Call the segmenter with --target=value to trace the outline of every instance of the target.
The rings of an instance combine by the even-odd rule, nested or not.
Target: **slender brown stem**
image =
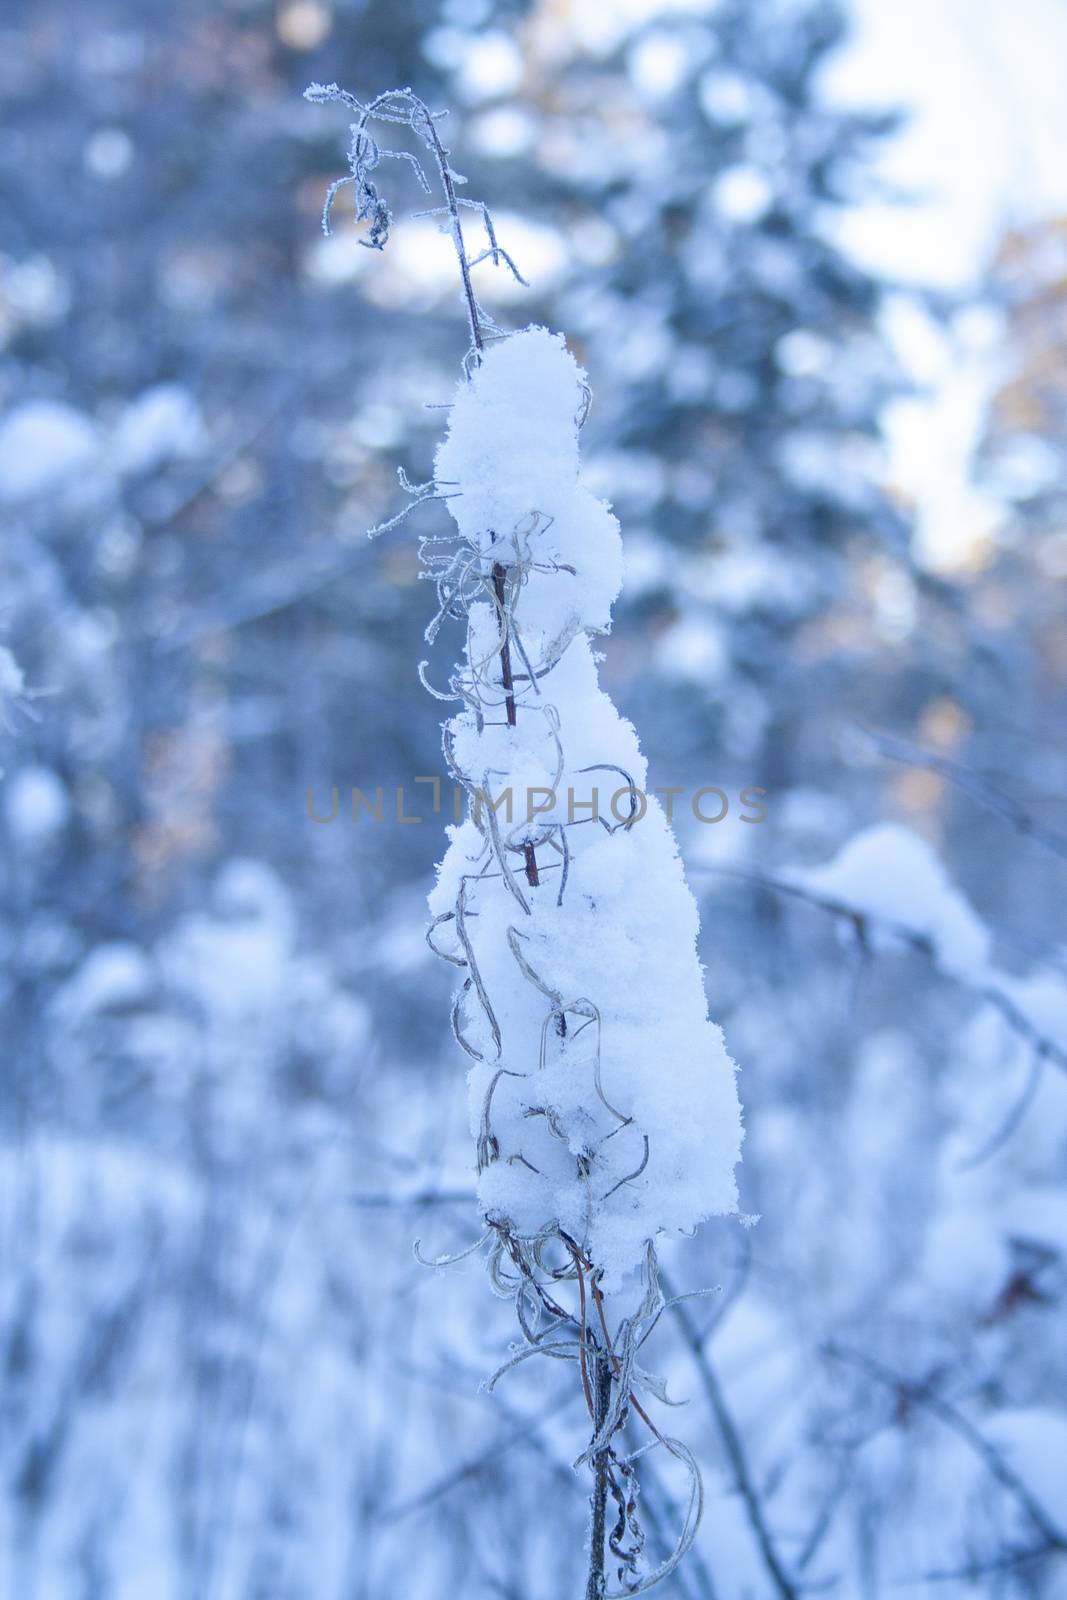
[[[540,882],[537,863],[532,843],[528,842],[524,845],[525,872],[528,884],[532,887],[538,887]]]
[[[605,1555],[606,1512],[609,1483],[610,1449],[606,1446],[597,1451],[593,1459],[594,1485],[591,1498],[592,1520],[590,1543],[590,1559],[585,1600],[603,1600],[606,1588],[604,1567]],[[608,1413],[611,1398],[612,1370],[607,1354],[598,1348],[594,1363],[595,1374],[594,1391],[594,1434],[600,1429]]]
[[[448,160],[448,152],[442,145],[432,116],[422,102],[417,102],[421,107],[425,120],[428,140],[435,155],[451,221],[451,231],[460,272],[473,344],[479,352],[484,351],[484,339],[466,251],[453,179]],[[492,568],[492,581],[502,623],[503,636],[500,653],[502,681],[505,692],[506,719],[509,726],[516,726],[516,705],[505,606],[507,568],[497,561]],[[533,845],[527,842],[523,848],[526,879],[531,888],[540,886],[540,879]]]
[[[484,341],[466,253],[459,213],[459,208],[448,158],[449,153],[441,143],[432,115],[423,102],[415,100],[424,115],[428,140],[435,156],[451,222],[451,232],[459,266],[473,344],[478,351],[484,350]]]
[[[496,561],[492,568],[491,576],[501,624],[502,636],[500,655],[502,683],[505,693],[506,722],[510,726],[516,726],[517,717],[506,608],[506,586],[507,570],[503,563]],[[531,888],[539,886],[540,882],[537,864],[533,845],[527,841],[523,848],[526,879]]]
[[[505,692],[506,719],[509,726],[515,726],[517,721],[513,674],[511,660],[506,611],[506,582],[507,570],[503,563],[496,561],[493,566],[491,575],[501,623],[502,639],[500,654],[502,681]]]

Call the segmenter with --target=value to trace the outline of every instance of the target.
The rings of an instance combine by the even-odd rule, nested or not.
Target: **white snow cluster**
[[[121,473],[147,473],[155,470],[168,461],[195,456],[205,443],[205,428],[199,409],[192,395],[182,385],[167,383],[153,386],[144,391],[125,407],[115,427],[112,446],[115,463]]]
[[[92,423],[83,413],[64,403],[42,399],[25,402],[8,412],[0,422],[0,503],[12,505],[29,500],[38,495],[57,491],[94,467],[100,443]]]
[[[145,389],[125,406],[109,428],[101,426],[89,415],[66,402],[40,398],[22,402],[0,416],[0,505],[22,509],[44,498],[63,500],[113,492],[118,482],[129,475],[154,473],[170,462],[195,457],[208,440],[204,420],[193,396],[180,384],[164,383]]]
[[[446,726],[446,750],[475,793],[470,818],[455,828],[430,901],[435,947],[465,969],[454,1018],[459,1039],[476,1059],[469,1076],[472,1132],[479,1146],[479,1196],[486,1213],[523,1239],[560,1229],[582,1248],[612,1290],[643,1260],[646,1242],[662,1232],[686,1232],[711,1215],[733,1211],[742,1129],[733,1068],[719,1028],[709,1020],[696,944],[699,917],[663,810],[643,794],[647,769],[634,730],[599,687],[590,635],[607,631],[621,580],[621,545],[615,517],[579,482],[578,425],[587,397],[583,375],[560,337],[532,327],[490,348],[469,382],[460,384],[434,478],[456,521],[465,570],[479,577],[469,605],[466,663],[456,680],[467,704]],[[507,642],[514,676],[514,726],[508,723],[501,648]]]
[[[70,799],[66,788],[59,776],[50,767],[34,763],[22,766],[12,773],[3,790],[3,813],[13,836],[27,848],[44,845],[62,831],[70,817]]]
[[[522,600],[520,626],[524,634],[539,628],[552,640],[573,622],[598,633],[609,630],[611,608],[622,583],[622,551],[617,522],[607,507],[579,485],[578,420],[589,399],[584,376],[568,352],[562,338],[532,327],[491,348],[470,383],[461,383],[451,410],[448,436],[439,447],[435,465],[435,482],[443,495],[461,491],[449,504],[458,530],[471,549],[517,559],[528,542],[538,566],[528,577]],[[486,617],[492,629],[492,610],[486,607]]]
[[[821,867],[791,874],[794,882],[873,918],[887,926],[870,930],[876,942],[880,935],[893,941],[894,929],[928,942],[938,967],[949,976],[972,979],[987,968],[991,952],[990,934],[964,896],[955,888],[945,868],[930,845],[911,829],[897,823],[877,824],[853,836],[834,859]]]

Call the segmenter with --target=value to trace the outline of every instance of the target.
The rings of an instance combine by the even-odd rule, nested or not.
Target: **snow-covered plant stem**
[[[422,539],[420,553],[439,600],[426,637],[432,644],[448,620],[465,626],[465,652],[444,689],[432,687],[424,661],[419,674],[429,691],[457,708],[444,727],[445,762],[470,801],[467,819],[453,828],[431,901],[430,947],[463,974],[451,1009],[454,1035],[469,1059],[470,1106],[490,1275],[496,1291],[513,1299],[524,1343],[488,1383],[535,1354],[576,1362],[593,1429],[580,1461],[594,1472],[587,1600],[640,1593],[672,1571],[694,1539],[703,1499],[699,1475],[688,1447],[659,1431],[640,1395],[665,1400],[661,1384],[638,1364],[638,1352],[662,1312],[655,1240],[735,1209],[741,1126],[732,1064],[708,1015],[696,947],[698,920],[667,818],[646,790],[646,766],[634,731],[599,687],[591,637],[608,632],[623,569],[618,524],[580,482],[578,433],[589,402],[589,386],[561,337],[534,326],[505,337],[475,298],[470,270],[487,257],[518,272],[498,244],[485,206],[456,197],[460,184],[427,107],[406,89],[381,96],[365,105],[335,87],[314,86],[311,99],[339,99],[358,113],[349,150],[357,220],[370,220],[369,246],[384,246],[392,218],[371,177],[383,156],[401,157],[429,184],[415,155],[382,149],[368,129],[375,120],[409,127],[433,158],[446,201],[434,210],[456,247],[472,339],[431,483],[413,488],[414,503],[447,500],[455,528]],[[634,1460],[658,1445],[687,1466],[692,1486],[674,1553],[650,1572],[644,1565]],[[467,257],[459,207],[479,212],[489,244],[474,260]],[[632,1417],[648,1429],[649,1441],[633,1452],[618,1442]],[[608,1589],[609,1553],[620,1587]]]
[[[605,1590],[605,1574],[604,1570],[607,1506],[611,1467],[610,1445],[604,1444],[592,1457],[594,1483],[591,1499],[591,1522],[589,1546],[589,1567],[586,1590],[586,1600],[601,1600]],[[610,1410],[613,1378],[610,1359],[604,1350],[596,1347],[592,1365],[593,1419],[594,1440],[602,1431]]]

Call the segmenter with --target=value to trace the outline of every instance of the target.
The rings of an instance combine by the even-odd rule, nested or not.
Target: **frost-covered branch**
[[[1031,979],[1016,979],[989,961],[989,934],[964,898],[953,888],[926,843],[904,828],[888,824],[859,833],[827,867],[778,875],[706,863],[694,868],[799,899],[850,924],[864,951],[909,948],[927,959],[940,975],[994,1008],[1034,1053],[1037,1063],[1048,1061],[1067,1072],[1067,1045],[1055,1023],[1067,1020],[1067,987],[1059,976],[1037,974]]]
[[[34,721],[38,720],[36,712],[32,709],[31,702],[48,691],[27,687],[23,670],[9,648],[0,644],[0,731],[11,733],[15,731],[14,711],[18,710],[24,716]]]
[[[621,546],[616,519],[580,482],[578,431],[589,405],[589,385],[560,337],[536,326],[504,338],[477,306],[469,273],[486,256],[515,270],[479,205],[490,247],[472,260],[463,241],[455,174],[427,107],[406,89],[362,103],[335,86],[313,86],[309,98],[342,101],[358,113],[349,154],[357,220],[370,221],[369,246],[383,248],[392,219],[372,176],[386,154],[368,130],[373,120],[410,127],[433,157],[446,203],[429,214],[443,218],[456,250],[472,341],[430,484],[411,486],[414,504],[447,500],[455,531],[422,538],[419,553],[438,600],[425,637],[432,646],[448,622],[464,629],[466,649],[443,686],[431,684],[428,661],[418,669],[428,692],[458,708],[444,726],[444,760],[469,802],[467,821],[453,828],[431,905],[430,948],[464,974],[452,1007],[452,1032],[468,1058],[471,1118],[492,1285],[514,1303],[524,1343],[488,1382],[540,1356],[576,1363],[593,1433],[577,1465],[590,1464],[594,1478],[587,1600],[641,1593],[673,1571],[694,1540],[704,1498],[689,1448],[659,1431],[638,1393],[665,1400],[662,1384],[638,1365],[638,1350],[663,1307],[654,1240],[734,1209],[741,1129],[732,1062],[708,1013],[696,948],[698,916],[666,816],[644,793],[646,766],[635,734],[600,688],[591,637],[608,631],[621,580]],[[637,1457],[658,1446],[684,1464],[690,1475],[690,1497],[674,1552],[651,1573],[643,1567],[635,1472]],[[631,1415],[647,1427],[650,1444],[628,1456],[615,1441]]]
[[[424,194],[433,192],[422,163],[413,152],[383,147],[370,130],[374,122],[409,128],[430,154],[444,197],[444,204],[419,214],[440,219],[452,239],[459,269],[474,353],[482,352],[487,336],[500,335],[498,327],[476,300],[471,274],[473,268],[487,260],[506,267],[520,284],[526,283],[508,252],[499,244],[488,206],[459,196],[456,190],[468,181],[451,166],[449,151],[441,139],[436,125],[447,113],[433,113],[410,88],[386,91],[364,104],[337,84],[311,84],[305,91],[305,98],[314,103],[339,102],[358,114],[352,126],[349,153],[350,174],[332,182],[327,192],[322,219],[323,231],[329,235],[333,205],[340,188],[351,185],[355,190],[355,222],[370,221],[369,235],[358,242],[370,249],[384,250],[394,218],[372,175],[385,158],[409,163]],[[485,230],[487,247],[471,260],[462,231],[461,206],[477,213]]]

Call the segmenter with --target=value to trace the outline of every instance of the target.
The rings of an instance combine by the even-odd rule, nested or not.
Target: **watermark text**
[[[324,793],[309,785],[306,794],[307,817],[316,824],[327,825],[343,819],[362,824],[418,825],[430,819],[424,811],[428,803],[432,817],[447,814],[458,824],[468,812],[479,826],[487,809],[510,826],[517,823],[564,824],[602,820],[607,825],[636,825],[646,816],[653,796],[671,823],[688,814],[701,824],[716,825],[734,815],[740,822],[755,826],[768,820],[767,789],[749,784],[732,794],[720,786],[706,785],[694,790],[678,785],[657,785],[646,791],[628,782],[614,789],[595,787],[580,792],[569,786],[562,792],[550,787],[530,786],[524,790],[509,785],[495,794],[476,785],[468,789],[452,784],[449,793],[439,776],[416,776],[413,784],[425,787],[412,795],[404,786],[367,788],[332,786]]]

